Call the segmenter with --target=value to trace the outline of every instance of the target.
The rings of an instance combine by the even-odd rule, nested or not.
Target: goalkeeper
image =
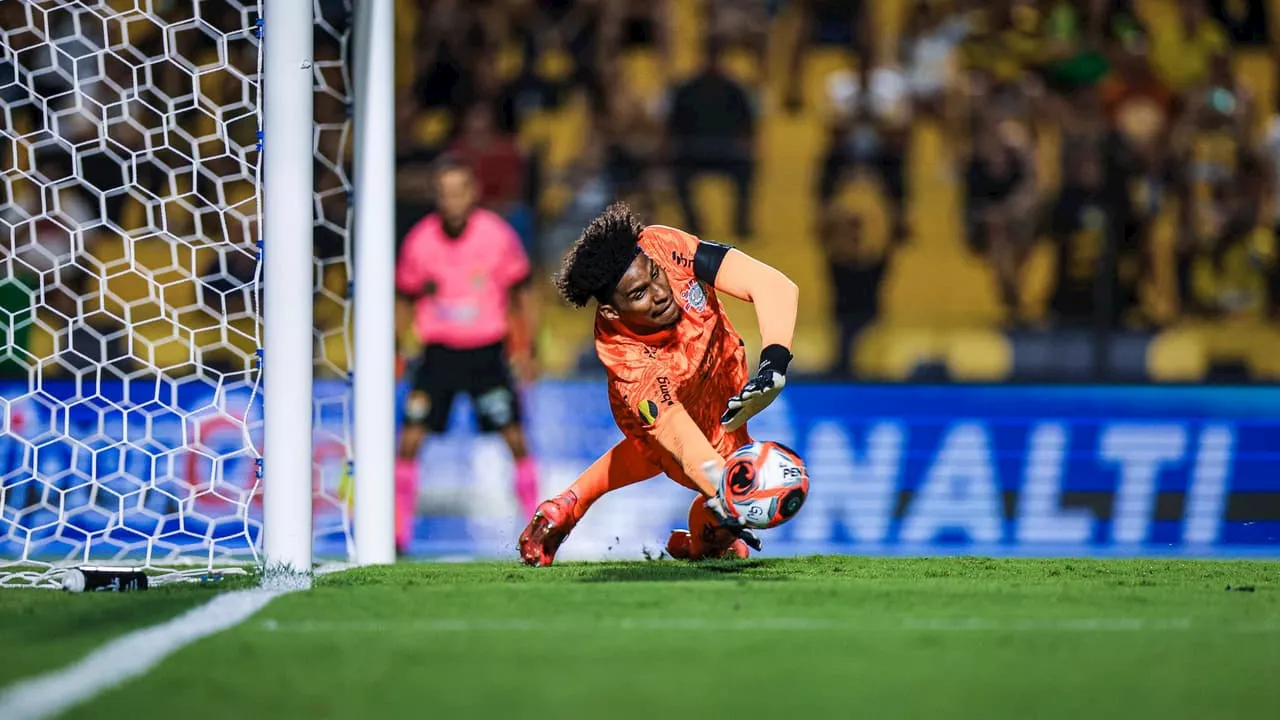
[[[669,555],[682,559],[747,555],[747,544],[759,549],[759,540],[746,528],[729,527],[717,486],[726,456],[751,441],[745,423],[774,399],[784,386],[798,305],[798,287],[779,271],[727,246],[704,241],[672,227],[644,226],[628,206],[617,202],[591,223],[567,253],[555,281],[562,298],[578,308],[596,300],[595,339],[597,352],[608,373],[608,394],[614,418],[625,438],[592,464],[567,490],[540,504],[519,540],[520,559],[528,565],[550,565],[561,543],[593,503],[608,492],[663,473],[699,494],[689,510],[689,531],[675,530],[666,544]],[[715,290],[755,304],[763,348],[755,377],[748,374],[743,341],[726,316]]]

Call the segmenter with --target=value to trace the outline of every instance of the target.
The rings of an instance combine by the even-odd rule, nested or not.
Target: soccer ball
[[[759,529],[771,528],[786,522],[800,510],[808,494],[809,480],[804,463],[794,451],[776,442],[767,441],[748,444],[735,451],[727,460],[720,490],[730,512],[740,518],[746,526]]]

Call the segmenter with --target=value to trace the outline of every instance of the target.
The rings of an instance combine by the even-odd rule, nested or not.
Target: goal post
[[[313,451],[312,406],[313,399],[312,338],[314,322],[310,271],[313,254],[313,42],[314,22],[312,0],[270,0],[266,3],[261,34],[264,41],[262,164],[262,248],[264,301],[262,350],[264,438],[262,463],[265,572],[308,575],[312,567],[312,467]]]
[[[354,304],[355,326],[354,428],[355,438],[355,532],[356,562],[361,565],[390,563],[395,560],[394,531],[395,383],[394,291],[395,253],[395,183],[394,2],[362,0],[357,4],[355,26],[355,262]]]
[[[77,565],[124,565],[146,569],[160,580],[231,566],[259,566],[306,574],[320,561],[386,562],[392,559],[394,395],[391,275],[393,258],[393,92],[377,81],[391,74],[390,3],[374,0],[207,0],[195,3],[137,3],[130,0],[31,0],[0,5],[0,332],[6,342],[0,358],[0,587],[56,587],[63,569]],[[352,162],[366,153],[374,160],[359,163],[370,227],[359,231],[382,242],[354,243]],[[353,136],[353,51],[371,79],[361,116],[371,141]],[[367,42],[351,42],[355,9],[373,12],[377,29]],[[356,462],[356,412],[367,418],[368,466]],[[352,297],[369,292],[362,312]]]

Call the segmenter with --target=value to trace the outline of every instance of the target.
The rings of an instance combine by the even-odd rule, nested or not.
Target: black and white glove
[[[730,509],[727,502],[722,493],[724,467],[710,460],[702,466],[703,473],[711,482],[716,489],[716,494],[705,501],[705,506],[717,519],[720,525],[730,531],[754,550],[761,551],[763,546],[761,539],[752,529],[745,526],[741,518]]]
[[[776,344],[764,348],[761,353],[761,359],[755,376],[749,380],[740,392],[728,400],[726,411],[722,414],[721,422],[725,429],[732,431],[741,428],[752,417],[767,407],[782,390],[786,382],[785,372],[793,355],[784,347]]]

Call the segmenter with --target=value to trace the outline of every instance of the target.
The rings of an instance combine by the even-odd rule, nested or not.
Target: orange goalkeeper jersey
[[[673,327],[651,335],[638,336],[596,311],[595,338],[597,352],[608,373],[608,391],[613,415],[620,430],[629,438],[640,442],[647,456],[670,474],[679,467],[652,437],[652,429],[659,417],[681,404],[717,452],[724,458],[748,438],[744,430],[728,433],[719,422],[728,399],[742,388],[748,379],[744,343],[726,315],[713,287],[695,276],[695,257],[700,243],[696,237],[677,229],[664,226],[648,226],[640,233],[639,248],[666,273],[675,301],[681,305],[681,317]]]

